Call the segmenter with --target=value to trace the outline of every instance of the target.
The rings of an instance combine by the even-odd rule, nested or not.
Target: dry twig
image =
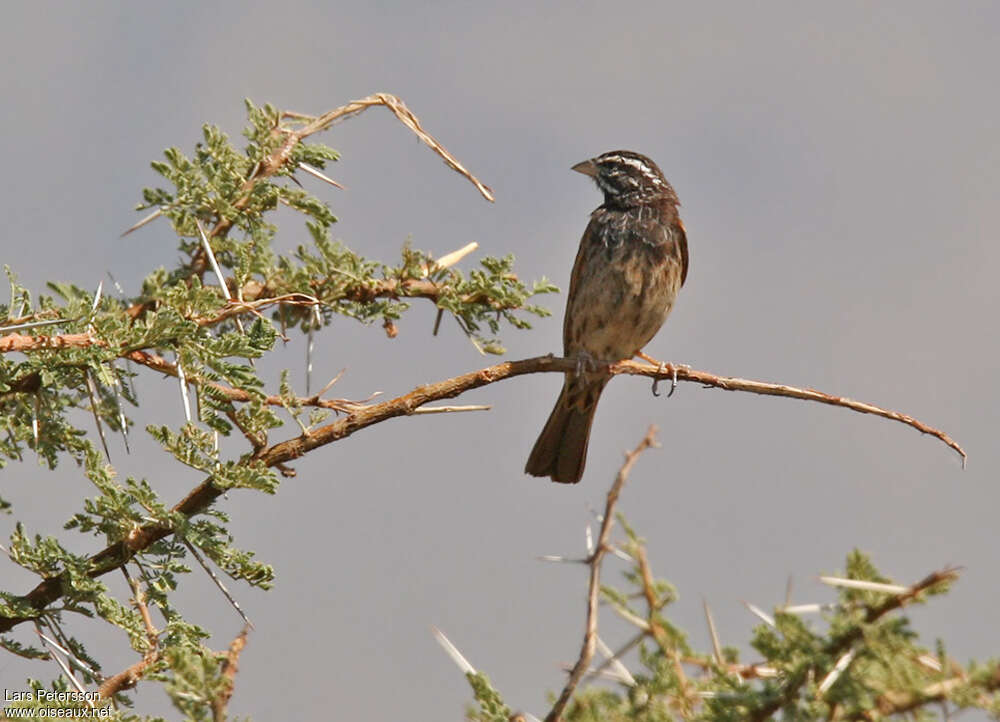
[[[595,549],[588,562],[590,570],[586,627],[580,655],[558,699],[545,719],[545,722],[557,722],[562,719],[562,715],[577,686],[587,670],[593,657],[596,646],[600,584],[600,568],[602,560],[609,547],[609,539],[614,517],[614,509],[631,469],[642,452],[646,449],[657,445],[655,435],[657,430],[655,426],[650,426],[645,436],[635,449],[628,453],[608,493],[600,531]]]
[[[228,650],[226,659],[220,672],[225,681],[225,685],[216,698],[212,700],[213,720],[217,722],[225,721],[228,704],[233,694],[238,666],[239,657],[245,646],[251,626],[248,622],[237,637],[233,639]]]
[[[686,367],[662,363],[656,365],[626,360],[609,365],[611,375],[638,375],[660,380],[673,379],[700,384],[705,387],[806,400],[845,408],[861,413],[871,414],[902,423],[940,440],[961,456],[964,466],[967,456],[963,448],[946,433],[911,416],[863,402],[812,389],[719,375]],[[544,356],[502,363],[460,376],[418,388],[404,397],[365,408],[370,410],[380,408],[389,413],[385,418],[411,413],[413,409],[431,401],[454,397],[471,389],[523,374],[542,372],[574,372],[577,367],[577,360]],[[0,338],[0,353],[15,351],[23,352],[104,345],[101,341],[88,333],[57,336],[23,336],[15,333]],[[126,358],[173,375],[170,363],[144,351],[123,352]],[[249,400],[249,395],[239,390],[226,390],[222,387],[216,389],[236,401]],[[391,410],[398,403],[407,409]]]
[[[473,175],[432,136],[424,130],[419,120],[399,97],[387,93],[375,93],[362,99],[353,101],[315,118],[308,118],[307,124],[302,128],[289,134],[288,150],[283,156],[277,152],[268,163],[275,163],[275,170],[286,161],[295,143],[344,119],[355,116],[373,106],[385,106],[410,130],[444,160],[448,166],[468,179],[488,201],[495,201],[492,190],[481,182]],[[283,117],[300,120],[306,118],[300,114],[286,113]]]
[[[319,428],[255,451],[249,460],[277,468],[315,449],[345,438],[360,430],[393,418],[410,415],[428,403],[458,396],[467,391],[520,375],[543,372],[575,372],[577,365],[576,359],[543,356],[502,363],[438,382],[418,387],[405,395],[378,403],[345,405],[342,400],[327,402],[311,397],[303,404],[333,408],[336,403],[347,415]],[[945,433],[903,414],[813,390],[721,376],[688,368],[664,364],[659,367],[629,360],[609,366],[610,373],[646,376],[652,378],[669,379],[676,375],[678,380],[698,383],[710,387],[817,401],[895,420],[938,438],[965,458],[963,449]],[[91,557],[91,576],[97,577],[127,561],[135,553],[172,533],[172,528],[151,524],[135,530],[125,543],[112,545]],[[0,352],[15,350],[95,345],[101,342],[88,334],[76,334],[71,337],[0,337]],[[173,507],[173,511],[190,516],[204,511],[221,493],[209,477]],[[61,575],[41,581],[25,598],[39,611],[61,596]],[[145,352],[129,351],[122,356],[170,374],[172,364]],[[222,386],[218,391],[234,401],[250,400],[247,392]],[[28,618],[0,617],[0,633],[5,632]],[[26,390],[38,386],[19,379],[16,383]]]

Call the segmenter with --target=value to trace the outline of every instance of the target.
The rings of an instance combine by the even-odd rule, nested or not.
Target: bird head
[[[593,178],[605,197],[605,205],[619,207],[628,207],[644,205],[668,200],[678,205],[676,193],[667,181],[658,166],[648,157],[631,151],[619,150],[608,152],[591,159],[580,162],[571,168],[576,171]]]

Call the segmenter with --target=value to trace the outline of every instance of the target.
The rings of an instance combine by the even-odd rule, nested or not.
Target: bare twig
[[[646,449],[657,445],[655,436],[657,430],[655,426],[650,426],[645,436],[635,449],[628,453],[608,493],[601,527],[596,547],[589,561],[590,573],[586,627],[580,655],[558,699],[545,719],[545,722],[557,722],[562,719],[562,715],[577,686],[587,670],[593,657],[596,645],[598,608],[600,587],[600,567],[603,558],[608,549],[608,542],[614,518],[614,509],[631,469],[642,452]]]
[[[405,395],[378,403],[345,407],[346,416],[309,432],[258,450],[246,460],[277,468],[315,449],[338,441],[368,427],[396,417],[411,415],[419,408],[431,402],[455,397],[467,391],[525,374],[544,372],[575,372],[577,360],[544,356],[502,363],[438,382],[418,387]],[[660,371],[654,365],[623,361],[609,366],[610,373],[670,378],[676,369],[678,379],[719,388],[809,399],[871,413],[899,421],[938,438],[965,457],[964,450],[943,432],[933,429],[910,417],[814,391],[728,378],[683,367],[666,366]],[[127,561],[135,553],[174,532],[170,527],[152,524],[136,529],[125,544],[114,544],[91,557],[91,575],[97,577]],[[201,512],[222,493],[207,478],[173,507],[173,511],[190,516]],[[30,339],[34,348],[54,348],[100,344],[89,334],[77,334],[72,340],[65,335],[40,342],[32,337],[0,337],[0,353],[20,345],[19,340]],[[39,583],[25,598],[39,611],[61,596],[62,576],[53,576]],[[172,364],[143,351],[122,351],[124,357],[168,373]],[[0,616],[0,633],[7,631],[28,618]],[[250,400],[250,395],[242,390],[221,388],[223,393],[232,400]],[[326,407],[328,402],[315,404]]]
[[[213,720],[217,722],[223,722],[226,718],[227,707],[234,690],[236,673],[238,673],[238,665],[239,657],[245,646],[251,626],[248,622],[243,628],[240,633],[231,643],[221,670],[221,674],[225,681],[225,684],[216,697],[212,700]]]
[[[627,360],[608,366],[611,375],[635,375],[661,379],[675,378],[679,381],[698,383],[706,387],[799,399],[832,405],[897,421],[938,439],[958,453],[963,458],[963,467],[967,456],[963,448],[947,434],[910,416],[867,403],[825,393],[818,390],[717,375],[713,373],[669,364],[654,365]],[[503,363],[417,389],[427,399],[417,405],[444,398],[451,398],[471,389],[518,375],[541,372],[571,372],[576,370],[577,360],[545,356]],[[16,334],[0,337],[0,353],[15,351],[27,352],[31,351],[86,347],[104,344],[88,333],[45,337],[23,336]],[[123,352],[127,358],[142,363],[143,351]]]
[[[481,182],[473,175],[432,136],[424,130],[419,120],[409,109],[400,98],[388,93],[375,93],[330,111],[318,117],[309,119],[304,127],[289,134],[289,140],[294,141],[283,158],[275,153],[274,160],[281,159],[282,165],[296,143],[315,133],[326,129],[333,124],[349,117],[355,116],[373,106],[385,106],[406,126],[446,162],[448,166],[465,177],[476,186],[484,198],[492,202],[494,198],[492,190]],[[295,114],[298,119],[303,119],[301,115]],[[295,117],[288,113],[288,117]]]
[[[867,403],[825,393],[814,389],[729,377],[725,377],[680,366],[665,364],[663,370],[657,374],[655,368],[630,361],[623,361],[613,366],[613,373],[649,376],[662,379],[672,378],[676,374],[677,381],[690,381],[709,387],[733,391],[743,391],[757,394],[779,396],[817,402],[846,408],[861,413],[871,414],[906,424],[923,433],[936,437],[957,452],[962,458],[964,467],[967,456],[964,450],[944,432],[926,425],[913,417]]]

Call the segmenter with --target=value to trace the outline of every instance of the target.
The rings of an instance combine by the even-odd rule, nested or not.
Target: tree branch
[[[99,696],[103,699],[109,698],[125,690],[133,688],[144,675],[149,667],[157,662],[160,654],[159,643],[159,632],[153,624],[146,602],[146,597],[137,581],[130,578],[126,571],[126,577],[134,593],[134,603],[139,611],[146,629],[149,648],[141,659],[123,671],[103,681],[98,690]]]
[[[561,694],[545,719],[545,722],[559,722],[565,709],[577,686],[587,670],[594,655],[596,643],[600,586],[600,567],[604,556],[609,549],[608,542],[614,518],[614,509],[632,466],[644,450],[658,445],[655,438],[657,427],[651,424],[645,436],[635,449],[628,453],[608,493],[601,527],[595,549],[587,563],[590,567],[586,628],[579,658],[573,668]]]
[[[221,670],[221,674],[225,681],[225,685],[220,691],[218,695],[212,702],[213,722],[224,722],[227,718],[227,708],[235,687],[235,678],[238,671],[238,665],[239,657],[245,646],[250,627],[249,623],[243,627],[241,632],[231,643]]]
[[[933,572],[900,593],[891,595],[879,604],[867,606],[863,621],[851,627],[828,643],[824,650],[824,657],[831,659],[840,659],[864,635],[866,627],[874,623],[890,612],[901,608],[914,601],[922,593],[938,585],[956,580],[958,576],[958,568],[947,568],[942,570]],[[782,691],[753,713],[749,719],[755,722],[763,722],[770,719],[780,709],[794,700],[802,684],[806,683],[807,675],[800,675],[798,683],[787,685]],[[812,669],[816,677],[820,678],[828,674],[830,670]]]
[[[250,202],[254,189],[259,182],[273,176],[288,164],[295,148],[302,140],[318,132],[325,130],[338,121],[357,115],[373,106],[385,106],[421,140],[443,159],[448,166],[468,179],[488,201],[494,202],[492,190],[473,175],[431,135],[424,130],[419,120],[399,97],[387,93],[375,93],[315,117],[294,113],[283,113],[282,118],[300,122],[305,121],[305,125],[295,130],[279,126],[270,131],[273,137],[284,137],[283,141],[265,160],[258,164],[253,173],[243,182],[239,198],[232,203],[232,210],[239,211],[245,209]],[[230,231],[236,213],[219,220],[207,234],[209,238],[223,237]],[[204,270],[207,260],[203,250],[199,249],[192,257],[191,268],[193,273],[200,276]],[[128,229],[123,235],[130,233],[156,217],[156,213]],[[129,309],[130,315],[137,316],[145,310],[145,304],[138,304]]]
[[[393,418],[415,414],[427,403],[457,396],[467,391],[520,375],[543,372],[575,373],[577,359],[556,358],[550,355],[506,362],[417,388],[405,395],[389,400],[349,409],[347,415],[310,432],[260,449],[245,460],[276,468],[315,449],[340,440],[360,430]],[[694,382],[709,387],[817,401],[898,421],[939,439],[965,458],[965,451],[946,434],[911,417],[868,404],[823,393],[815,390],[728,377],[668,364],[652,365],[628,360],[609,365],[609,373],[646,376],[655,379]],[[108,547],[91,558],[91,577],[99,576],[127,561],[137,552],[172,533],[172,528],[156,525],[147,525],[133,531],[127,539]],[[203,511],[222,493],[209,477],[172,508],[189,517]],[[62,576],[55,576],[43,581],[24,598],[39,611],[61,596]],[[0,616],[0,634],[27,619]],[[248,401],[250,395],[240,389],[231,389],[225,394],[245,395]],[[149,362],[150,367],[169,372],[162,364]],[[87,346],[98,342],[87,334],[76,334],[87,337]],[[131,359],[134,351],[122,354]]]
[[[911,416],[868,403],[830,394],[814,389],[717,375],[713,373],[661,362],[657,365],[625,360],[609,365],[611,375],[638,375],[660,380],[694,382],[710,388],[792,398],[843,407],[860,413],[871,414],[902,423],[940,440],[961,456],[964,466],[968,456],[963,448],[946,433]],[[379,420],[412,412],[412,408],[434,400],[454,397],[468,390],[518,375],[541,372],[574,372],[577,367],[577,360],[558,358],[552,355],[502,363],[474,372],[416,389],[404,397],[368,408],[380,408],[389,413]],[[24,352],[65,348],[78,348],[104,344],[89,333],[55,336],[26,336],[11,334],[0,338],[0,353],[12,351]],[[170,369],[172,364],[155,355],[133,350],[122,353],[125,357],[161,371],[175,375]],[[237,401],[249,401],[249,393],[216,385],[218,391]],[[386,407],[390,402],[396,406]]]
[[[858,716],[857,719],[868,720],[876,720],[885,717],[910,713],[926,705],[951,699],[954,694],[964,686],[970,686],[970,680],[963,676],[958,676],[928,685],[917,693],[897,692],[887,692],[879,696],[875,702],[877,710],[867,710]],[[1000,665],[994,665],[993,672],[981,687],[985,692],[1000,689]]]

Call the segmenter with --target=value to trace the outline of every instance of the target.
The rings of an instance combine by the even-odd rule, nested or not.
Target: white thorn
[[[435,639],[464,674],[476,674],[476,670],[461,653],[438,628],[432,626],[431,629]]]
[[[820,576],[819,580],[827,585],[892,594],[903,594],[909,592],[910,588],[905,586],[867,581],[825,576]]]

